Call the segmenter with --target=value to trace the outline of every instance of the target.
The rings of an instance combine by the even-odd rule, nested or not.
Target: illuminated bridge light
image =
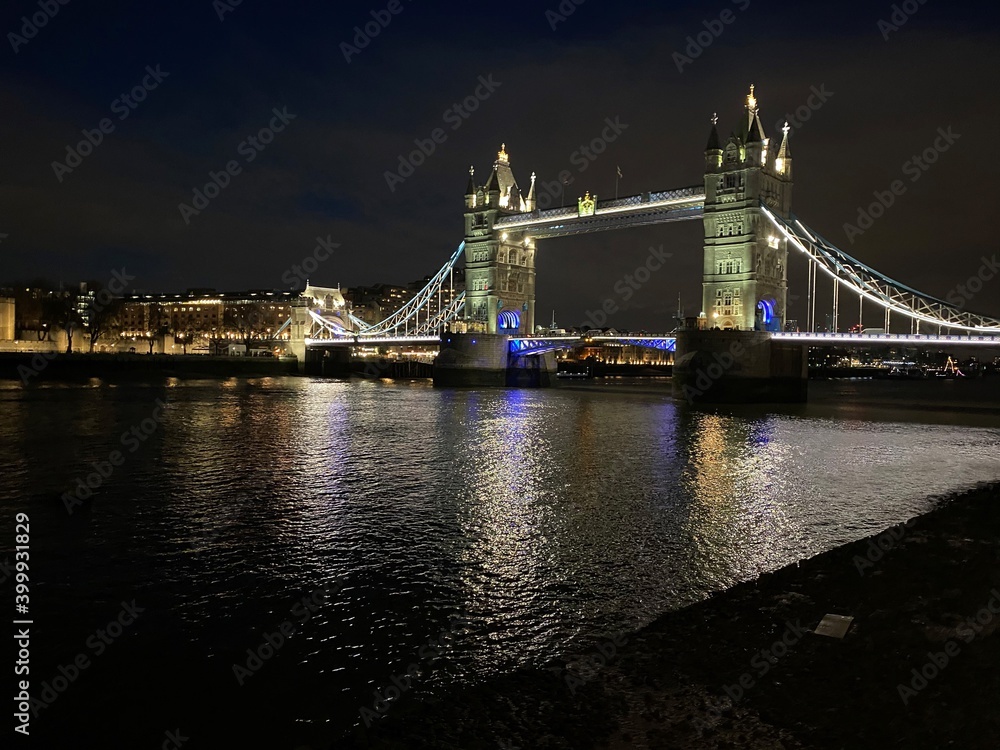
[[[614,343],[655,349],[670,352],[674,352],[676,348],[676,338],[670,337],[637,337],[595,336],[593,337],[541,337],[511,338],[509,344],[509,353],[523,355],[534,354],[540,354],[561,349],[569,349],[592,342],[606,343]]]
[[[772,338],[779,340],[792,340],[820,344],[857,343],[889,343],[894,342],[920,344],[967,344],[983,346],[1000,346],[1000,335],[939,335],[917,334],[876,334],[809,332],[782,332],[772,334]]]
[[[520,316],[518,312],[510,310],[503,310],[498,317],[498,327],[502,330],[507,330],[516,331],[520,326]]]

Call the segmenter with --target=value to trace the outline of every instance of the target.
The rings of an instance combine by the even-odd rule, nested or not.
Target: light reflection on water
[[[150,605],[135,658],[169,641],[187,681],[201,673],[210,689],[263,630],[279,623],[298,596],[335,581],[346,586],[257,678],[262,700],[281,697],[282,720],[306,720],[335,731],[357,722],[357,706],[412,662],[420,661],[422,691],[453,680],[474,680],[576,651],[603,634],[635,629],[660,614],[740,581],[905,520],[931,506],[928,497],[1000,478],[1000,429],[894,420],[893,416],[838,420],[821,404],[783,413],[761,408],[722,413],[690,410],[651,390],[447,391],[425,385],[265,378],[261,380],[32,389],[0,387],[0,499],[4,511],[27,508],[43,533],[37,540],[39,596],[49,595],[54,661],[77,649],[86,623],[106,618],[108,603],[137,596]],[[68,518],[58,499],[92,461],[105,459],[122,432],[149,415],[156,397],[168,400],[165,423],[101,489],[87,509]],[[420,649],[456,616],[466,622],[454,644],[432,660],[419,657]],[[62,460],[37,461],[40,449]]]

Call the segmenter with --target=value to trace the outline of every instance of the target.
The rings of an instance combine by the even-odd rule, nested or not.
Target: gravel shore
[[[667,614],[636,634],[610,639],[584,654],[544,670],[524,671],[434,700],[417,695],[400,701],[389,716],[339,748],[448,748],[502,750],[610,748],[682,748],[694,750],[725,748],[1000,748],[1000,606],[1000,485],[990,485],[942,501],[936,510],[877,536],[852,543],[737,586],[698,604]],[[814,630],[827,613],[854,618],[844,638],[816,634]]]

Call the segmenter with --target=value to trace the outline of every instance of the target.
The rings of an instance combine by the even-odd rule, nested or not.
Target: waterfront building
[[[0,341],[13,341],[15,337],[15,299],[12,297],[0,297]]]
[[[290,317],[292,302],[300,297],[299,293],[268,290],[251,290],[243,292],[219,292],[207,289],[192,289],[183,294],[137,294],[125,296],[122,302],[117,332],[123,340],[158,342],[162,350],[169,353],[174,350],[187,351],[188,347],[203,353],[218,353],[218,342],[248,342],[271,338]],[[164,342],[168,335],[174,341],[169,346]]]

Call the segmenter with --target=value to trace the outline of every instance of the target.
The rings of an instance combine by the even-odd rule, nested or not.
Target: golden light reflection
[[[541,437],[543,420],[553,418],[552,405],[528,390],[513,390],[471,394],[467,403],[469,432],[465,454],[458,469],[467,472],[466,501],[460,509],[459,523],[468,542],[459,559],[464,568],[461,580],[470,617],[481,617],[497,630],[505,630],[527,617],[538,618],[536,604],[525,592],[538,591],[552,583],[554,540],[547,537],[546,529],[562,522],[549,517],[547,504],[539,498],[548,482],[546,462],[551,459],[551,449]],[[477,655],[482,669],[492,671],[505,662],[517,663],[519,656],[506,644],[498,642]],[[520,656],[552,646],[550,636],[541,628],[536,629],[531,643],[519,643]]]
[[[723,415],[701,414],[695,418],[688,465],[684,472],[684,483],[693,500],[687,530],[703,560],[699,567],[723,581],[727,579],[746,580],[774,567],[773,558],[779,556],[779,542],[788,532],[784,500],[774,482],[774,476],[781,471],[775,452],[769,447],[769,426]]]

